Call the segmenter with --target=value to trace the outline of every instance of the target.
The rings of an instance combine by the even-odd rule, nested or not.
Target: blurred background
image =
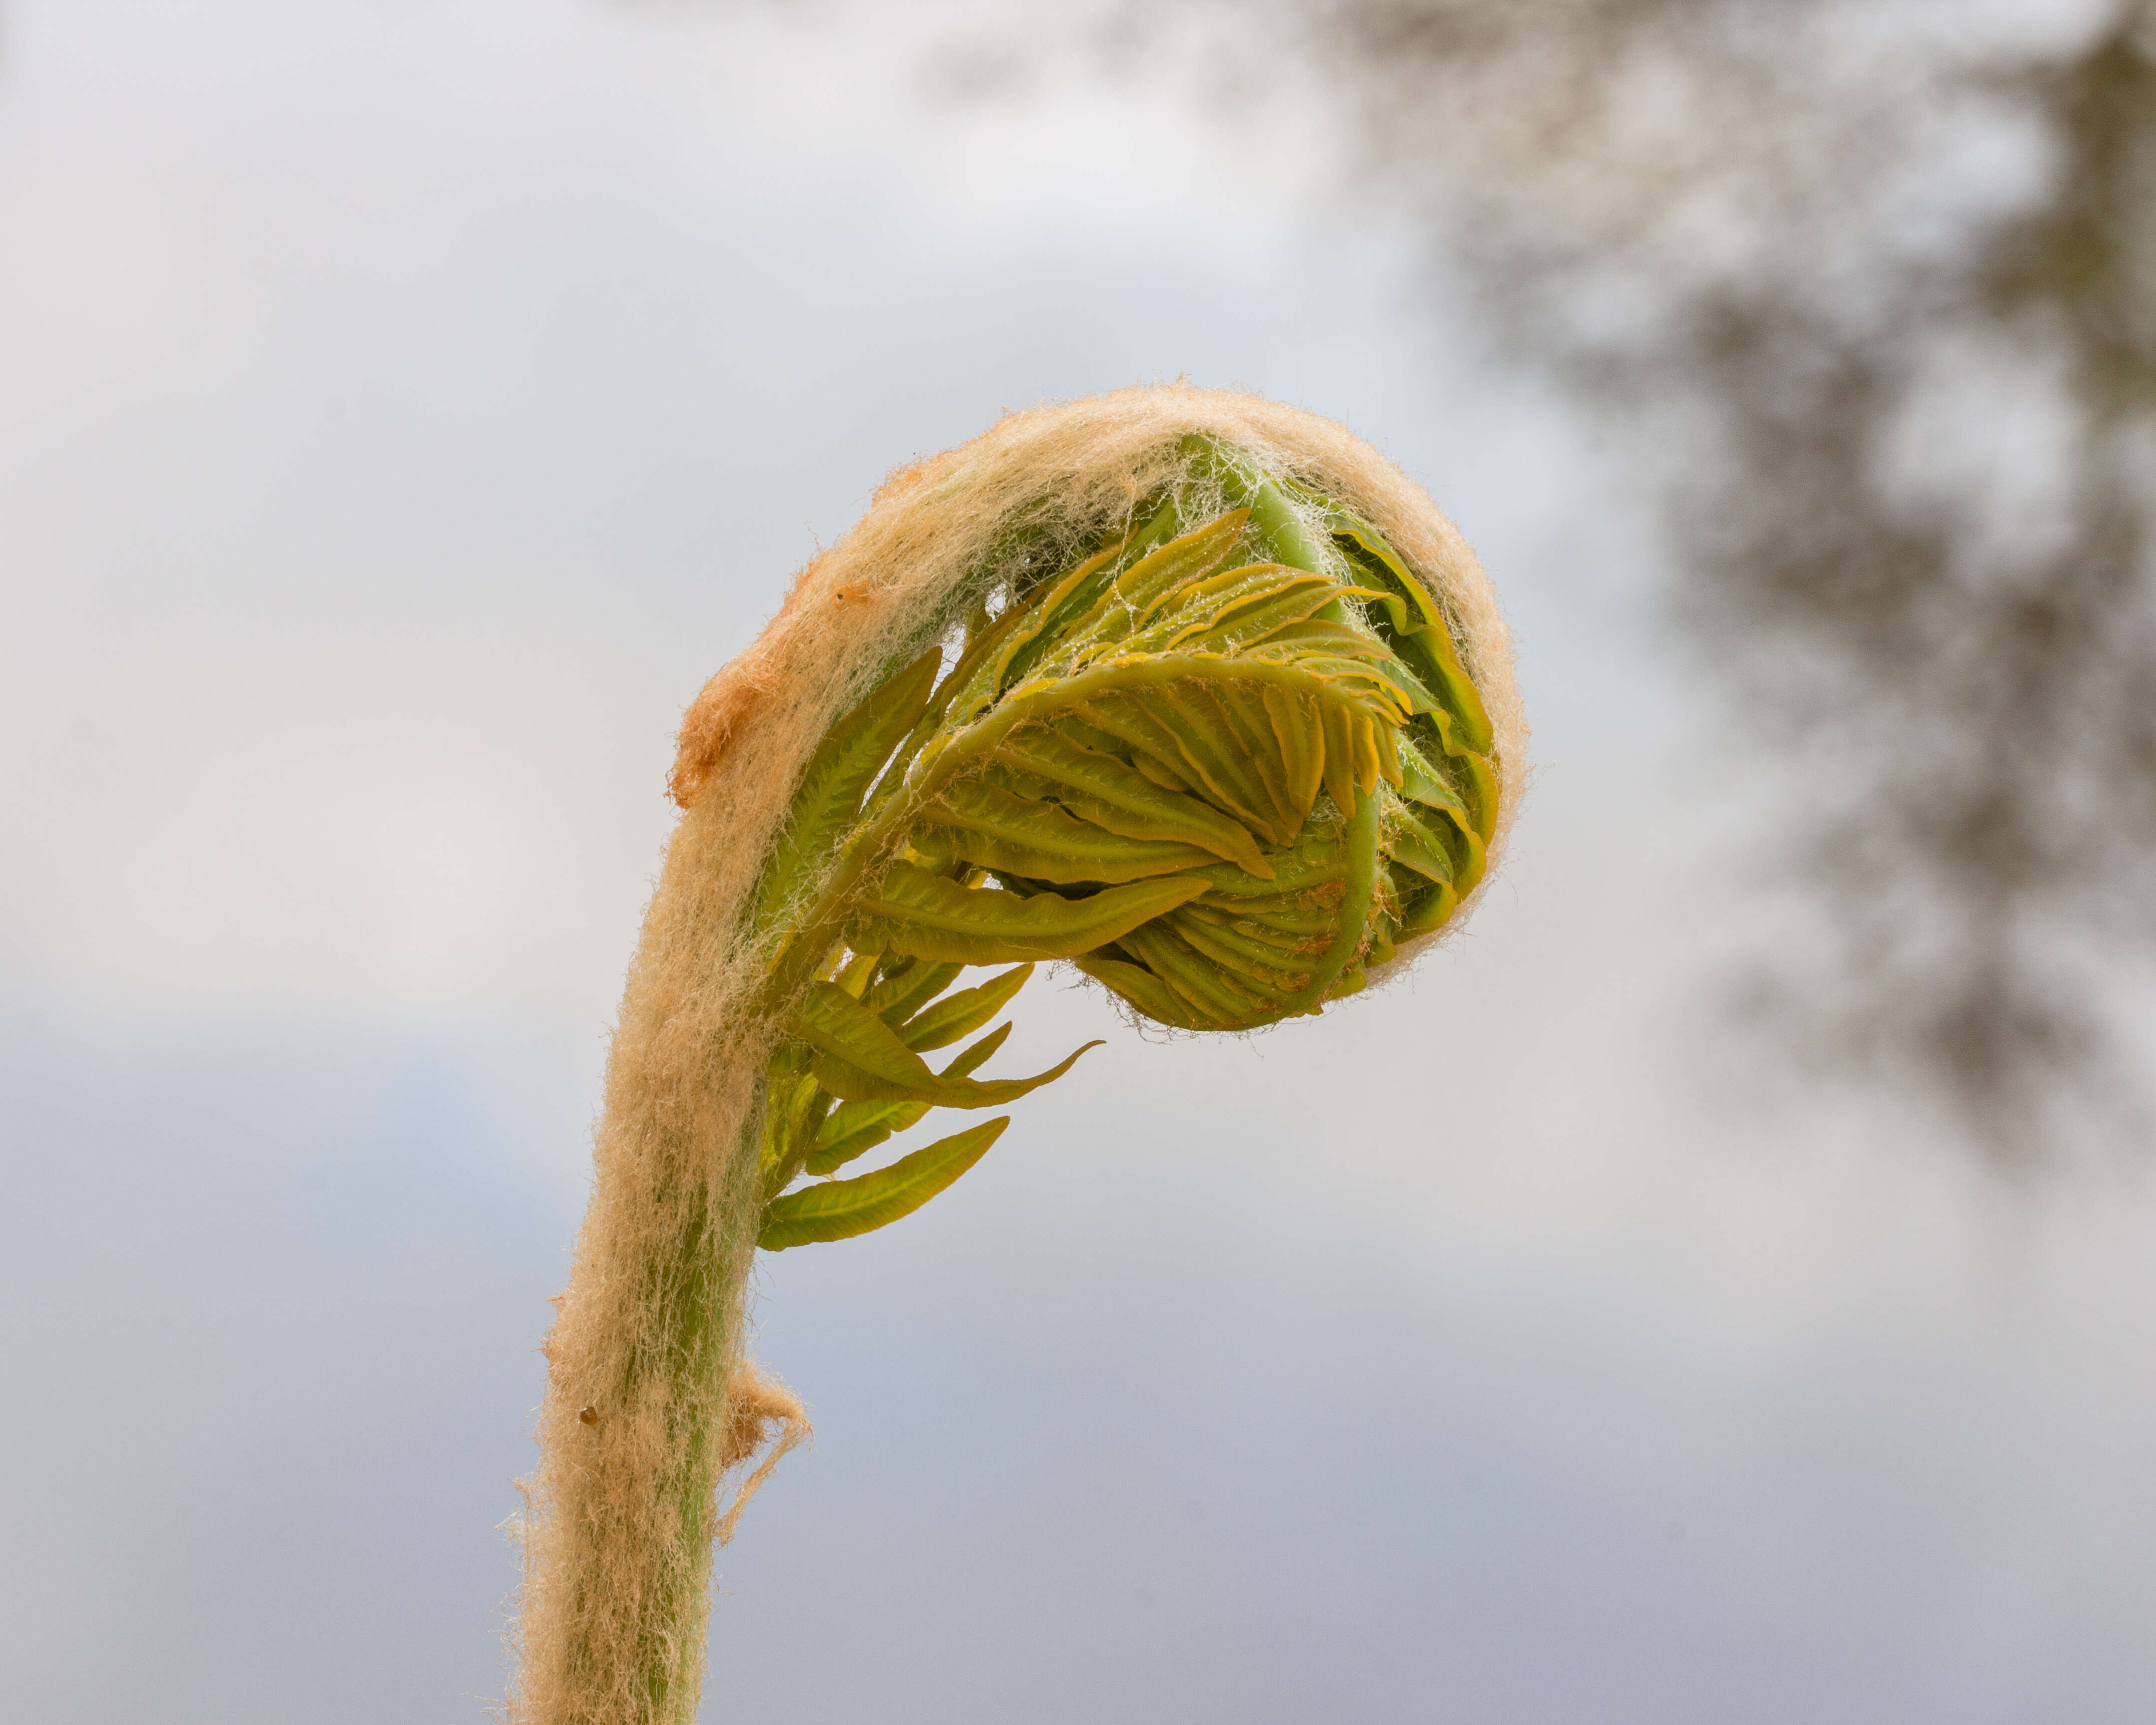
[[[621,974],[670,822],[662,786],[679,711],[893,467],[1036,402],[1158,377],[1248,387],[1340,418],[1426,483],[1492,569],[1516,628],[1539,770],[1506,869],[1469,929],[1389,993],[1248,1041],[1151,1041],[1060,978],[1021,1001],[1015,1060],[1109,1040],[952,1194],[896,1229],[764,1265],[756,1348],[817,1419],[721,1555],[707,1717],[847,1721],[2110,1722],[2156,1711],[2156,1200],[2148,1167],[2156,822],[2156,12],[2099,1],[1152,0],[1146,6],[333,0],[316,6],[6,0],[0,18],[0,1052],[8,1127],[0,1230],[0,1654],[13,1717],[49,1722],[476,1720],[503,1688],[501,1638],[545,1329],[587,1189],[589,1119]]]

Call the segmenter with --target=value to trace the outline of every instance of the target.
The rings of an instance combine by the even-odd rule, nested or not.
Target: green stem
[[[654,1578],[655,1599],[644,1625],[639,1652],[650,1719],[670,1725],[693,1725],[699,1699],[707,1626],[722,1441],[728,1425],[725,1400],[727,1374],[738,1346],[740,1320],[762,1204],[761,1183],[746,1142],[729,1166],[733,1179],[702,1185],[654,1281],[664,1316],[654,1356],[644,1367],[665,1378],[661,1394],[669,1410],[668,1444],[674,1457],[665,1497],[674,1505],[680,1552],[691,1560],[672,1564]]]

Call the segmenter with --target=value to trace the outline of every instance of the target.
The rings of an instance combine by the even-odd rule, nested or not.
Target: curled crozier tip
[[[1486,575],[1426,494],[1377,452],[1332,422],[1252,396],[1173,386],[1137,388],[1009,416],[977,439],[896,474],[854,530],[803,570],[781,612],[755,644],[714,677],[685,716],[670,784],[684,803],[724,798],[732,829],[787,852],[783,880],[764,868],[757,908],[769,940],[798,932],[768,921],[778,895],[813,901],[816,872],[840,860],[848,834],[821,831],[828,855],[804,850],[798,800],[829,735],[901,675],[924,680],[914,752],[892,792],[914,804],[875,836],[884,850],[841,934],[860,949],[968,963],[1065,957],[1146,1017],[1183,1028],[1241,1029],[1318,1009],[1454,925],[1496,860],[1522,780],[1523,737],[1507,633]],[[1147,883],[1160,906],[1137,922],[1094,913]],[[886,756],[906,740],[886,712]]]

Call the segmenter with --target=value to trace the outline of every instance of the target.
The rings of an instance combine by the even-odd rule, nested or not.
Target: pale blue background
[[[1257,388],[1342,417],[1424,479],[1480,547],[1508,598],[1543,766],[1506,874],[1468,934],[1394,993],[1247,1043],[1149,1043],[1057,978],[1023,1000],[1016,1061],[1107,1038],[957,1191],[887,1234],[767,1264],[757,1347],[817,1417],[722,1557],[712,1656],[734,1717],[837,1722],[2128,1722],[2156,1711],[2156,1206],[2134,1172],[2005,1189],[1901,1114],[1778,1084],[1716,1020],[1715,978],[1794,921],[1758,883],[1758,773],[1654,614],[1659,579],[1644,509],[1563,405],[1486,358],[1480,329],[1400,233],[1313,208],[1332,142],[1285,113],[1259,155],[1160,90],[1054,78],[984,108],[939,105],[913,74],[959,13],[916,7],[726,11],[590,3],[33,4],[0,31],[0,1057],[8,1106],[0,1231],[0,1713],[32,1722],[475,1721],[501,1686],[499,1637],[543,1331],[585,1192],[588,1125],[618,982],[669,819],[660,790],[678,711],[896,463],[976,432],[1004,408],[1175,373]]]

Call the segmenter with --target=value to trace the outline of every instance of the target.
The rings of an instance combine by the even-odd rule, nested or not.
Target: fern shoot
[[[1414,484],[1337,425],[1255,398],[1176,386],[1134,390],[1008,418],[981,439],[893,476],[857,529],[808,567],[765,635],[708,685],[686,718],[671,785],[683,809],[632,970],[608,1069],[593,1194],[554,1332],[529,1512],[515,1717],[534,1725],[685,1725],[705,1680],[703,1645],[720,1478],[799,1408],[739,1357],[746,1285],[753,1253],[836,1241],[896,1222],[953,1185],[997,1143],[1017,1101],[1065,1074],[1086,1050],[1031,1076],[990,1076],[1012,1002],[1041,963],[1070,963],[1143,1019],[1185,1031],[1250,1031],[1353,994],[1454,922],[1491,867],[1517,796],[1524,743],[1503,623],[1474,557]],[[855,1168],[941,1110],[973,1117],[866,1173]]]

